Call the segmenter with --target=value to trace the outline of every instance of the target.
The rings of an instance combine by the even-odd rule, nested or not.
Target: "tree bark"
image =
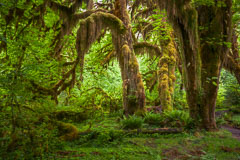
[[[227,42],[230,42],[231,32],[231,12],[232,0],[225,0],[221,7],[217,1],[212,5],[203,5],[197,8],[191,7],[190,0],[186,1],[181,0],[177,1],[173,0],[163,1],[159,1],[159,7],[167,10],[168,17],[171,23],[180,40],[182,49],[181,58],[183,62],[183,71],[188,103],[191,117],[201,122],[203,128],[209,130],[216,129],[215,114],[215,107],[217,95],[220,73],[222,66],[222,61],[224,61],[226,53],[228,53]]]
[[[187,100],[189,108],[190,116],[196,120],[199,120],[200,104],[199,94],[201,85],[200,80],[201,75],[200,70],[201,60],[200,62],[199,42],[197,30],[197,13],[195,9],[190,5],[190,1],[181,1],[170,0],[166,1],[158,1],[160,8],[166,9],[168,18],[172,25],[174,30],[180,41],[180,46],[181,50],[180,54],[182,62],[184,83],[187,95]]]
[[[202,29],[198,31],[201,38],[200,46],[201,48],[201,59],[202,63],[201,70],[201,83],[202,87],[201,98],[202,123],[203,127],[209,130],[216,129],[215,114],[215,108],[217,96],[219,81],[220,74],[222,66],[222,63],[225,59],[230,49],[227,47],[227,43],[231,41],[231,34],[232,36],[231,27],[232,29],[231,22],[231,12],[232,0],[225,0],[222,6],[216,3],[211,6],[200,6],[198,9],[198,25],[202,27]]]
[[[235,75],[236,78],[239,84],[240,84],[240,60],[238,46],[238,34],[237,36],[236,31],[234,28],[232,38],[232,48],[231,52],[228,52],[228,54],[224,62],[223,61],[223,65],[224,69],[225,69]]]
[[[121,19],[127,29],[126,33],[125,34],[115,33],[112,34],[112,38],[119,62],[119,63],[121,70],[122,77],[123,83],[123,104],[124,110],[126,115],[131,114],[133,114],[137,112],[144,112],[145,102],[145,93],[141,75],[139,71],[139,67],[138,62],[134,53],[133,47],[133,43],[131,29],[129,16],[127,10],[126,0],[116,0],[115,2],[115,6],[114,15]]]

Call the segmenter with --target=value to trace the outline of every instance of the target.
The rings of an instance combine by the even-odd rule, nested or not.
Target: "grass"
[[[240,159],[240,142],[235,139],[233,139],[231,133],[221,129],[219,132],[200,132],[195,131],[178,134],[159,135],[159,134],[148,135],[144,134],[132,135],[127,135],[117,134],[112,137],[111,132],[121,128],[119,119],[115,117],[106,117],[104,118],[96,119],[92,124],[91,130],[96,130],[102,133],[96,138],[89,138],[87,135],[85,141],[84,138],[71,142],[64,142],[64,148],[55,153],[56,159],[69,160],[73,160],[77,159],[86,160],[112,160],[116,159],[121,160],[157,160],[180,159],[189,159],[212,160],[216,159],[219,160],[235,160]],[[86,130],[89,126],[90,121],[77,125],[80,131]]]
[[[139,135],[136,137],[129,137],[125,138],[121,141],[115,141],[105,144],[100,144],[95,141],[90,141],[83,145],[79,145],[74,142],[65,144],[65,151],[73,151],[66,155],[58,155],[58,157],[62,156],[64,160],[65,159],[79,159],[84,159],[88,160],[93,159],[103,159],[110,160],[114,159],[131,160],[141,160],[172,159],[209,159],[207,160],[215,159],[224,160],[228,159],[235,160],[239,159],[239,152],[233,150],[240,147],[239,142],[234,139],[232,139],[230,134],[224,131],[221,131],[217,133],[201,133],[199,137],[189,134],[185,133],[176,135],[157,135],[153,136]],[[225,152],[224,148],[230,148],[229,152]]]

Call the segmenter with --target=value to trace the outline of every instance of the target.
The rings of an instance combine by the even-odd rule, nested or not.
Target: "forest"
[[[240,22],[240,0],[0,0],[0,160],[98,160],[233,160],[240,160]]]

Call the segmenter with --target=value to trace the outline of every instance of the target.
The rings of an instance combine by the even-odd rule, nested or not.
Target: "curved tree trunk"
[[[121,70],[122,77],[123,83],[123,103],[124,111],[126,115],[131,114],[135,114],[133,113],[140,112],[140,113],[144,112],[145,102],[145,94],[144,87],[141,76],[139,71],[139,67],[138,62],[134,53],[133,47],[133,43],[131,30],[130,21],[126,6],[126,0],[116,0],[115,2],[115,6],[114,15],[118,17],[118,18],[122,20],[127,30],[125,34],[115,33],[112,34],[112,38],[119,62],[119,63]]]
[[[236,78],[239,84],[240,84],[240,60],[238,46],[238,41],[237,43],[238,37],[236,33],[236,31],[234,28],[232,38],[232,48],[231,52],[229,52],[224,62],[223,61],[223,65],[224,69],[225,69],[235,75]]]

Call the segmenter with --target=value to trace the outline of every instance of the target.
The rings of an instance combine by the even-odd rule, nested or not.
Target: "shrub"
[[[240,115],[234,115],[232,118],[233,125],[236,127],[240,127]]]
[[[127,117],[129,118],[124,117],[124,118],[121,122],[123,129],[137,129],[142,127],[144,120],[140,117],[134,115],[132,116]]]
[[[188,113],[185,112],[180,110],[175,110],[171,111],[168,111],[164,112],[164,116],[165,116],[167,122],[165,123],[169,123],[171,127],[184,127],[189,129],[194,127],[194,123],[193,119],[190,118]]]
[[[149,113],[146,114],[144,120],[144,122],[150,124],[150,125],[154,125],[161,124],[164,120],[164,116],[162,114],[158,114],[149,112]]]
[[[224,100],[223,102],[225,105],[232,106],[232,105],[239,106],[240,102],[240,86],[237,81],[235,77],[230,73],[224,70],[221,73],[221,81],[222,85],[220,87],[222,86],[224,89]]]
[[[165,117],[172,121],[177,120],[184,121],[189,117],[187,113],[183,111],[178,110],[174,110],[172,111],[165,111],[164,114]]]
[[[112,130],[106,130],[101,132],[100,132],[98,136],[97,137],[97,142],[102,145],[103,144],[107,144],[107,143],[119,140],[123,140],[122,139],[124,135],[122,131]]]

